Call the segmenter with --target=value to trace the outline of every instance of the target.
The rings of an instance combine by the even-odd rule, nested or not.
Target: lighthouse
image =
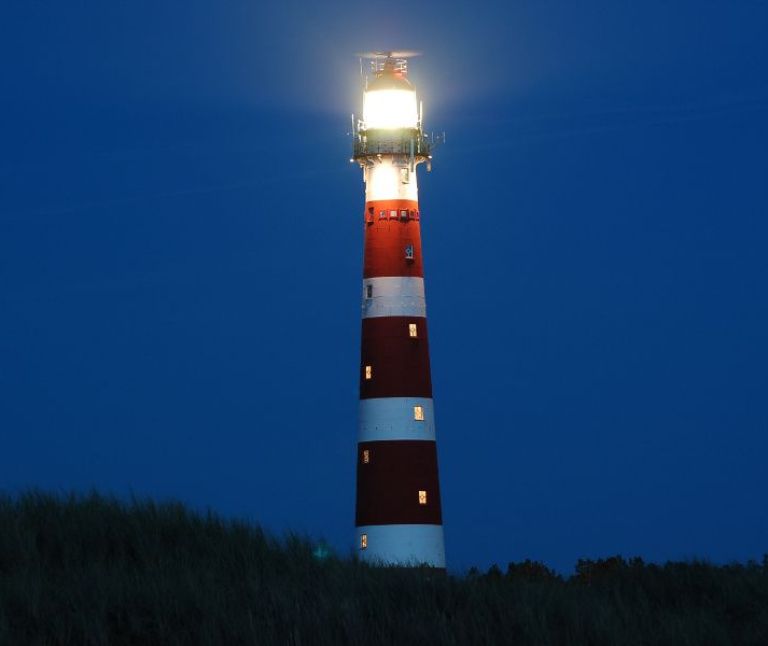
[[[428,337],[420,223],[423,216],[418,204],[417,167],[423,162],[430,170],[434,140],[423,132],[421,105],[407,76],[407,52],[389,52],[366,55],[371,59],[371,71],[365,82],[362,119],[353,122],[353,161],[361,165],[365,187],[363,272],[359,418],[357,452],[356,541],[362,561],[384,566],[423,566],[445,569],[445,560]]]

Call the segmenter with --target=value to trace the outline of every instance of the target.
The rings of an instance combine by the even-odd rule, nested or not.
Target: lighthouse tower
[[[378,565],[445,567],[445,560],[426,313],[416,167],[423,162],[430,168],[432,141],[422,132],[421,109],[414,89],[407,77],[407,53],[390,52],[371,54],[371,73],[364,92],[362,120],[353,123],[354,149],[352,159],[362,167],[365,185],[364,246],[359,422],[357,461],[356,539],[361,559]]]

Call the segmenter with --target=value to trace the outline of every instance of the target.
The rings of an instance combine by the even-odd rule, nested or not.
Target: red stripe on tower
[[[364,222],[363,311],[361,351],[356,514],[357,540],[362,560],[381,565],[445,567],[442,518],[435,435],[425,301],[416,168],[421,162],[431,163],[431,143],[423,132],[414,88],[406,78],[406,60],[390,53],[372,56],[373,78],[368,82],[364,95],[363,119],[355,126],[354,159],[363,169],[366,192]]]
[[[363,274],[365,278],[392,276],[423,277],[420,231],[417,202],[409,200],[374,200],[366,203],[366,222],[364,252],[364,267]]]
[[[432,394],[426,318],[392,316],[386,317],[364,318],[362,324],[360,399],[384,397],[406,397],[413,396],[431,398]]]

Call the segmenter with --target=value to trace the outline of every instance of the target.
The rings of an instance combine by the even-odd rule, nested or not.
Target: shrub
[[[617,556],[595,561],[579,560],[574,575],[567,580],[539,562],[509,563],[505,572],[495,565],[482,575],[476,568],[463,577],[429,570],[369,567],[353,558],[339,558],[327,546],[295,534],[279,540],[252,525],[191,512],[181,504],[133,500],[127,503],[97,495],[58,497],[33,492],[16,498],[0,498],[0,644],[420,644],[750,644],[768,644],[768,560],[719,567],[702,562],[650,564]]]

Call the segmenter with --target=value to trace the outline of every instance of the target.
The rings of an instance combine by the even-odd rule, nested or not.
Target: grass
[[[369,567],[350,558],[316,558],[312,541],[294,535],[278,540],[255,526],[192,512],[179,503],[157,504],[150,501],[123,502],[97,495],[60,497],[31,492],[18,497],[0,497],[0,644],[169,644],[419,644],[621,644],[768,644],[768,561],[717,566],[702,562],[680,562],[657,565],[620,557],[578,562],[575,575],[564,579],[541,564],[529,561],[460,576],[443,575],[425,570]]]

